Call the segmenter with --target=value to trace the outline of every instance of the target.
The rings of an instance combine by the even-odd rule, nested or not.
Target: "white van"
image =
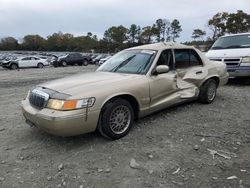
[[[211,48],[206,54],[207,57],[211,60],[224,62],[227,66],[227,69],[229,73],[230,77],[250,77],[250,33],[242,33],[240,34],[235,34],[231,35],[223,36],[216,40],[216,41]]]

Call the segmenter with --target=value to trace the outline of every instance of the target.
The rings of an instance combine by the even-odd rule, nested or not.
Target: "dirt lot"
[[[205,105],[195,102],[168,109],[140,120],[136,124],[126,137],[116,141],[107,140],[96,133],[67,138],[55,137],[26,125],[21,113],[20,102],[27,94],[28,89],[41,82],[70,75],[76,73],[95,70],[94,66],[82,67],[50,68],[13,71],[0,69],[0,187],[35,187],[108,187],[199,187],[250,187],[250,84],[243,80],[230,80],[229,84],[219,89],[215,102],[209,105]],[[137,164],[130,164],[134,158]],[[213,150],[218,152],[213,158]]]

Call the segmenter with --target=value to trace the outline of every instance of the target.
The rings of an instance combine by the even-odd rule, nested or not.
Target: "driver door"
[[[177,91],[177,82],[176,77],[177,79],[176,73],[173,69],[173,64],[174,66],[173,59],[173,55],[172,50],[169,49],[162,52],[159,58],[156,66],[161,65],[165,65],[169,66],[169,72],[161,74],[154,74],[149,78],[150,92],[150,106],[151,112],[157,111],[165,108],[173,104],[177,101],[179,101],[179,94],[175,91]]]

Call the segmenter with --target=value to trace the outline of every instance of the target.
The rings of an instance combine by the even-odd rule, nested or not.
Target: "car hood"
[[[124,83],[133,83],[134,79],[137,77],[143,76],[141,75],[127,74],[117,73],[105,72],[97,71],[95,72],[79,74],[72,76],[60,79],[55,80],[41,84],[39,86],[66,94],[78,96],[80,93],[84,93],[86,95],[93,93],[95,91],[103,91],[111,87],[119,87]]]
[[[249,48],[242,48],[238,49],[225,49],[213,50],[209,50],[206,54],[207,57],[210,58],[237,58],[246,56],[250,56],[250,52]]]

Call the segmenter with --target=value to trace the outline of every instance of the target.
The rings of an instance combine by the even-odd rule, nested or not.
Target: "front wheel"
[[[64,68],[65,67],[67,66],[67,62],[63,61],[62,60],[61,64]]]
[[[10,69],[15,70],[18,68],[17,64],[13,63],[12,65],[11,63]]]
[[[123,99],[116,99],[107,103],[104,107],[101,115],[99,131],[101,134],[114,140],[114,139],[118,139],[124,137],[129,131],[133,124],[134,120],[134,112],[132,107],[129,102]]]
[[[38,63],[37,67],[39,68],[43,68],[45,66],[41,63]]]
[[[206,104],[212,103],[214,100],[216,96],[217,90],[217,84],[215,80],[211,79],[208,80],[201,86],[200,91],[199,98],[199,102]]]

